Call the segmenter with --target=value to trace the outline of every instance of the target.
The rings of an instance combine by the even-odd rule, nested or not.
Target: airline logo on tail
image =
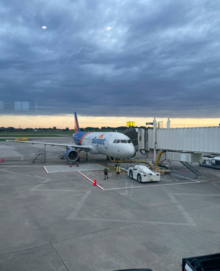
[[[75,118],[75,133],[81,132],[80,131],[78,121],[76,112],[74,112]]]

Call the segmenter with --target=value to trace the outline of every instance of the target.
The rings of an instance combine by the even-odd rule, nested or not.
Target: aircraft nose
[[[128,158],[131,158],[135,156],[136,154],[136,152],[133,144],[132,143],[129,147],[129,153],[130,157]]]

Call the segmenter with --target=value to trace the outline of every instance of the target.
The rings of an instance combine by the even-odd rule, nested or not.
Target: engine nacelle
[[[74,149],[68,149],[66,150],[64,155],[66,160],[69,162],[73,162],[77,161],[79,156],[78,157],[78,152]]]

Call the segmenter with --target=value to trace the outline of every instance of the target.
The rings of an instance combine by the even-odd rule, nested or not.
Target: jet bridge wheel
[[[140,174],[138,174],[137,178],[138,182],[142,183],[140,182],[142,182],[142,178]]]
[[[129,172],[129,176],[132,180],[133,178],[133,173],[131,169]]]

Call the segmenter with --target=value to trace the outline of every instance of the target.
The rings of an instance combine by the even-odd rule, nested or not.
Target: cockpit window
[[[115,143],[131,143],[131,140],[124,140],[116,139],[112,142]]]

